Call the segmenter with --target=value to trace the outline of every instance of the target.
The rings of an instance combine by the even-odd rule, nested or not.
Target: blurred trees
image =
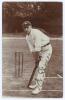
[[[22,28],[21,26],[22,22],[26,20],[30,20],[32,22],[33,26],[40,28],[42,28],[46,30],[50,35],[54,34],[57,35],[61,35],[62,33],[62,3],[58,2],[60,3],[54,2],[56,3],[52,2],[3,2],[2,6],[3,14],[2,12],[3,16],[3,22],[2,20],[3,24],[3,33],[18,33],[22,32]]]

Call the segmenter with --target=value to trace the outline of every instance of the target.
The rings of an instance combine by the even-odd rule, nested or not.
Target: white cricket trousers
[[[51,44],[49,45],[41,48],[43,49],[41,50],[39,55],[41,56],[41,59],[38,66],[38,70],[37,71],[35,80],[36,84],[37,87],[42,88],[43,83],[45,78],[45,71],[46,67],[48,64],[48,63],[50,60],[52,53],[52,48]]]

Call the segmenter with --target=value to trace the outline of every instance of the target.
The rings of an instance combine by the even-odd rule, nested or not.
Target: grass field
[[[35,97],[48,98],[46,97],[51,98],[59,98],[63,96],[63,63],[62,50],[63,52],[62,47],[63,49],[62,45],[63,43],[62,39],[51,39],[51,43],[53,48],[53,53],[50,61],[49,64],[46,69],[46,76],[45,81],[43,85],[43,90],[37,95],[32,95],[31,92],[33,90],[28,89],[27,86],[28,83],[32,72],[34,67],[35,67],[34,64],[34,60],[30,52],[29,51],[26,41],[24,38],[18,38],[12,37],[14,38],[10,37],[12,38],[8,37],[10,38],[3,38],[2,43],[4,44],[2,45],[3,51],[3,58],[2,56],[3,64],[2,68],[3,76],[2,80],[3,84],[3,96],[7,96],[24,97]],[[15,51],[23,52],[23,72],[21,77],[15,77]],[[34,80],[33,78],[33,80],[32,83]],[[35,79],[35,76],[34,77]]]

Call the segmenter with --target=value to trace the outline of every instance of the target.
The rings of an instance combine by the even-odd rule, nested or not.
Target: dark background
[[[23,21],[27,20],[31,21],[32,25],[37,28],[41,28],[43,32],[43,28],[46,31],[49,36],[56,37],[61,37],[63,32],[62,31],[62,2],[3,2],[2,7],[2,13],[3,11],[2,16],[3,16],[2,19],[2,26],[3,24],[2,28],[3,26],[2,32],[3,30],[3,35],[5,34],[9,35],[8,36],[12,34],[13,35],[24,35],[21,25],[23,22]]]

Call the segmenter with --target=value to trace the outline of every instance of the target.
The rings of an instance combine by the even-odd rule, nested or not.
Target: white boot
[[[32,94],[37,94],[41,92],[42,88],[43,87],[36,87],[32,92]]]
[[[34,85],[30,85],[29,88],[32,89],[36,88],[36,84]]]

